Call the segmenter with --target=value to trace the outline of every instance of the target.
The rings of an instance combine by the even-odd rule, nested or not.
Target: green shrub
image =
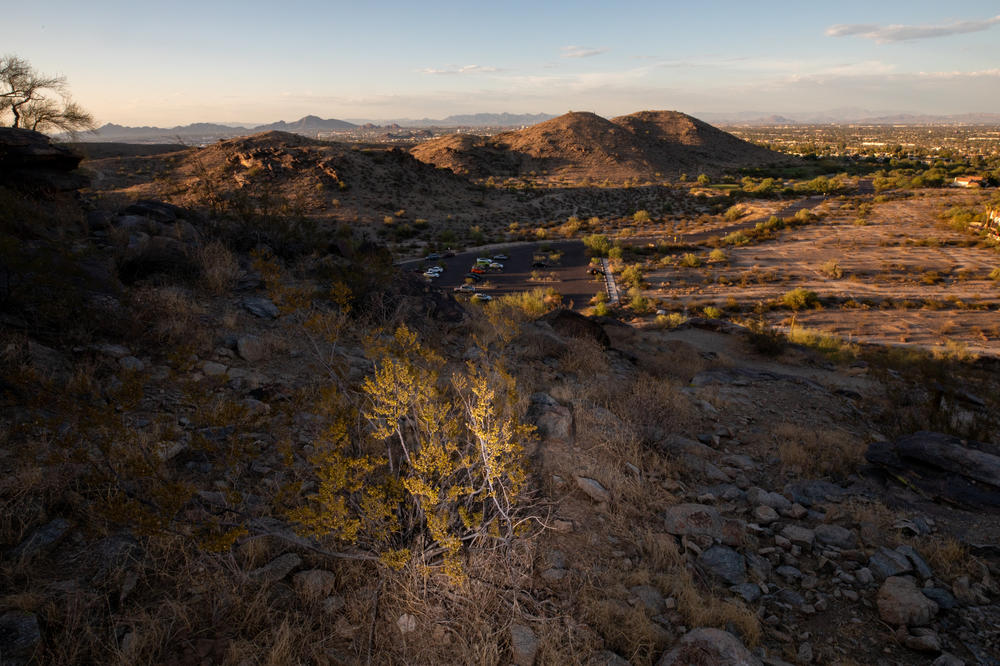
[[[728,256],[721,248],[716,248],[711,251],[709,255],[709,260],[713,262],[728,262]]]
[[[784,306],[794,310],[797,310],[819,306],[819,299],[816,292],[799,287],[785,293],[781,298],[781,302]]]
[[[680,265],[686,267],[690,267],[694,268],[702,265],[702,260],[696,255],[692,253],[685,253],[680,260]]]
[[[723,311],[717,307],[713,306],[706,306],[703,310],[704,315],[708,318],[715,319],[720,319],[723,315]]]

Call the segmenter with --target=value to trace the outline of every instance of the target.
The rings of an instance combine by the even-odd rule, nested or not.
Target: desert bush
[[[724,314],[722,310],[717,307],[713,306],[706,306],[703,310],[704,315],[709,318],[716,319],[721,318]]]
[[[836,260],[831,259],[824,263],[820,268],[820,272],[830,278],[839,279],[843,277],[843,270]]]
[[[591,254],[597,256],[607,256],[612,247],[611,242],[606,235],[600,234],[592,234],[584,237],[583,241],[586,247]]]
[[[562,296],[552,287],[538,287],[531,290],[501,295],[497,302],[500,306],[514,308],[530,318],[536,318],[560,306],[562,302]]]
[[[1000,267],[994,267],[989,274],[989,279],[1000,282]]]
[[[686,321],[686,318],[680,313],[673,312],[675,313],[657,315],[656,319],[654,320],[657,328],[670,329],[678,327]]]
[[[679,265],[686,267],[698,267],[702,265],[702,261],[700,257],[692,253],[685,253],[679,261]]]
[[[736,204],[729,207],[724,214],[724,218],[728,221],[735,221],[747,215],[747,211],[744,205]]]
[[[781,304],[786,307],[795,310],[815,307],[819,306],[819,299],[816,292],[799,287],[784,293],[780,300]]]
[[[728,256],[725,251],[719,248],[717,248],[712,250],[709,254],[709,260],[713,262],[718,262],[720,263],[728,261]]]
[[[235,286],[240,272],[239,264],[234,254],[222,243],[218,241],[213,241],[199,248],[197,255],[203,285],[209,292],[218,295],[228,294]]]

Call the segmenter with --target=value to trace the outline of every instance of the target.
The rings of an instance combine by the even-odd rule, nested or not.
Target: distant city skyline
[[[594,112],[609,117],[644,109],[674,109],[686,112],[812,114],[847,106],[879,113],[947,114],[1000,112],[1000,15],[995,1],[971,0],[955,5],[927,2],[841,2],[812,7],[789,3],[706,2],[698,5],[640,1],[616,6],[591,2],[530,3],[519,0],[488,6],[455,2],[354,4],[301,0],[282,3],[177,0],[169,5],[52,0],[6,8],[0,30],[1,52],[24,57],[42,73],[66,75],[74,98],[103,124],[172,126],[205,121],[254,125],[309,116],[348,119],[442,118],[454,114],[493,112],[561,114],[569,110]]]

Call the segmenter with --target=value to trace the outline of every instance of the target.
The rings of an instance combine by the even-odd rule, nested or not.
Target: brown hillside
[[[786,157],[762,147],[747,142],[689,115],[676,111],[642,111],[612,119],[611,122],[625,128],[637,138],[650,161],[665,170],[676,168],[689,171],[768,164],[787,161]]]
[[[250,136],[225,140],[201,149],[191,149],[166,156],[136,158],[137,164],[116,159],[92,160],[86,166],[96,174],[95,188],[119,193],[129,198],[163,198],[180,205],[197,206],[207,203],[235,206],[259,203],[273,209],[293,207],[296,213],[330,216],[349,221],[377,220],[404,209],[408,217],[429,217],[440,211],[439,200],[467,200],[478,196],[468,182],[444,170],[436,169],[397,149],[358,147],[340,143],[327,143],[284,132],[272,131]]]
[[[714,173],[734,168],[789,161],[786,157],[744,141],[685,114],[672,111],[643,111],[609,121],[592,113],[572,112],[526,129],[490,137],[448,136],[423,143],[410,151],[416,159],[476,177],[526,175],[532,173],[578,178],[622,180],[628,178],[654,179],[657,175],[677,175],[683,172]]]

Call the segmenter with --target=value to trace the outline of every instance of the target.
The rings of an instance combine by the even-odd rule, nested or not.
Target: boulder
[[[547,322],[555,332],[565,337],[574,337],[592,340],[605,349],[611,346],[610,338],[601,325],[584,316],[570,310],[559,309],[542,316],[538,320]]]
[[[761,666],[761,661],[746,649],[740,640],[728,632],[713,628],[698,628],[690,631],[683,636],[675,647],[667,653],[657,662],[658,666]]]
[[[300,565],[302,561],[300,556],[295,553],[285,553],[262,567],[249,572],[250,578],[266,583],[276,582],[284,578],[293,570]]]
[[[566,407],[562,405],[551,396],[545,393],[536,393],[531,396],[531,405],[528,412],[528,418],[534,422],[541,437],[568,440],[572,440],[573,420],[572,412]]]
[[[676,536],[705,535],[717,540],[722,540],[722,522],[717,510],[711,506],[699,504],[680,504],[668,507],[665,512],[665,531]]]
[[[336,575],[332,572],[320,569],[313,569],[296,573],[292,580],[294,588],[304,600],[317,600],[329,596],[336,587]]]
[[[723,581],[728,585],[739,585],[747,581],[746,560],[741,554],[728,546],[720,545],[715,545],[704,551],[698,558],[698,564],[704,569]]]
[[[23,558],[30,558],[53,547],[64,537],[70,526],[70,522],[63,518],[57,518],[44,525],[37,528],[15,548],[11,552],[11,557],[15,559]]]
[[[245,335],[238,338],[236,344],[237,351],[241,358],[252,363],[262,360],[266,355],[267,351],[264,342],[260,337],[253,335]]]
[[[825,524],[821,524],[815,528],[814,532],[816,540],[823,545],[832,546],[843,549],[852,549],[856,547],[857,543],[856,536],[853,531],[837,525]]]
[[[577,486],[589,497],[596,502],[608,502],[612,499],[609,491],[602,486],[598,481],[590,478],[574,475]]]
[[[938,612],[938,605],[922,593],[913,581],[908,578],[892,576],[886,579],[877,594],[877,605],[880,617],[886,622],[893,625],[920,626],[928,624]]]
[[[49,137],[41,133],[21,128],[0,127],[0,182],[18,187],[39,188],[46,190],[65,191],[78,189],[87,185],[89,181],[87,177],[76,170],[83,157],[65,147],[53,144]]]
[[[510,626],[510,637],[513,663],[517,666],[531,666],[534,664],[539,645],[538,638],[530,628],[524,625],[515,623]]]

